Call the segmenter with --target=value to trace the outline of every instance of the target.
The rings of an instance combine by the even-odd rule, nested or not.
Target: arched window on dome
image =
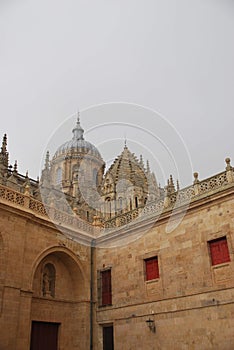
[[[106,213],[111,219],[111,199],[112,198],[108,197],[105,199],[106,205]]]
[[[118,201],[119,203],[119,210],[121,214],[123,211],[123,201],[122,197],[119,197]]]
[[[138,197],[136,195],[135,200],[135,208],[138,208]]]
[[[55,297],[55,283],[56,271],[54,265],[50,263],[48,263],[44,266],[42,274],[42,293],[44,297],[48,296]]]
[[[129,203],[130,207],[130,211],[132,211],[132,201],[131,197]]]
[[[58,185],[62,183],[62,169],[59,167],[56,171],[56,184]]]
[[[73,180],[77,180],[78,179],[78,175],[79,167],[78,165],[74,165],[72,169],[72,176]]]

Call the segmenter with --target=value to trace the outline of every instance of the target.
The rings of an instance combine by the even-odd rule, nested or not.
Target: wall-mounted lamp
[[[151,320],[150,317],[147,321],[146,319],[146,323],[150,330],[151,331],[154,333],[156,333],[156,328],[154,320]]]

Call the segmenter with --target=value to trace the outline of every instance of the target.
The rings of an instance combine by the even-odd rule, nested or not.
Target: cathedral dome
[[[89,142],[85,140],[83,135],[84,131],[80,124],[80,121],[78,116],[77,122],[75,127],[72,131],[73,133],[73,138],[70,140],[61,145],[57,150],[54,155],[53,160],[61,156],[75,153],[82,154],[88,154],[93,156],[101,160],[102,160],[101,154],[95,146]]]
[[[144,168],[135,155],[129,151],[128,147],[125,145],[123,152],[116,158],[114,162],[111,166],[106,175],[106,178],[109,174],[113,180],[115,185],[122,180],[128,181],[134,186],[141,187],[146,193],[148,187],[147,178],[145,173]]]

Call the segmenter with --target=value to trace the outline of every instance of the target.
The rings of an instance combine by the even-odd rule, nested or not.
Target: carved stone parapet
[[[0,185],[5,185],[5,179],[1,172],[1,168],[0,170]]]
[[[24,207],[25,209],[29,209],[30,205],[30,193],[29,195],[25,195],[24,200]]]

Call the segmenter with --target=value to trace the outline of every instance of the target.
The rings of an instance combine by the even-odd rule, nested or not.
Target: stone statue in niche
[[[42,290],[43,296],[48,297],[55,297],[55,269],[53,265],[51,264],[47,264],[44,268],[43,273],[42,286]]]
[[[50,279],[47,272],[46,271],[43,275],[43,294],[44,296],[51,295],[50,284]]]

